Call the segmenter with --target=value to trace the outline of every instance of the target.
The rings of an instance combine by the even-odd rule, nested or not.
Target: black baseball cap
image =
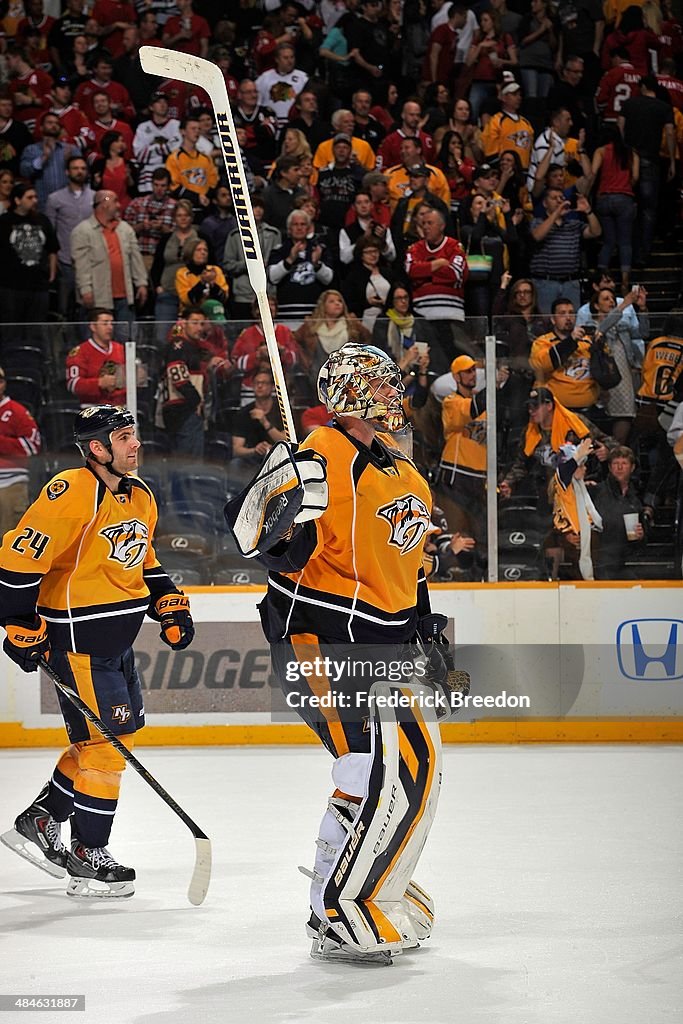
[[[555,401],[553,394],[548,388],[542,387],[536,387],[530,391],[526,404],[528,408],[537,408],[541,405],[547,403],[554,405]]]

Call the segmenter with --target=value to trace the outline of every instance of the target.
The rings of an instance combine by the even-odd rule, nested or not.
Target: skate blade
[[[14,829],[10,830],[0,836],[0,841],[8,848],[43,871],[55,878],[61,879],[66,876],[66,869],[46,859],[37,845]],[[38,850],[41,857],[32,851]]]
[[[72,877],[66,890],[68,896],[84,899],[110,899],[131,897],[135,890],[133,881],[114,882],[110,883],[82,877]]]
[[[393,953],[381,951],[364,953],[354,950],[349,947],[340,947],[335,945],[330,948],[321,948],[317,938],[313,943],[310,955],[313,960],[329,963],[343,963],[366,967],[376,967],[391,966],[393,962]]]

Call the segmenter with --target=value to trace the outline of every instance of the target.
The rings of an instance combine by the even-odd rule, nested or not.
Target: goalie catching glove
[[[470,677],[468,671],[455,669],[451,645],[444,632],[448,622],[447,615],[432,613],[418,619],[417,631],[414,641],[421,655],[425,660],[425,680],[441,692],[449,707],[453,707],[450,696],[456,693],[463,697],[470,693]]]
[[[189,599],[181,592],[163,595],[155,601],[154,609],[161,627],[160,636],[163,642],[174,650],[182,650],[189,646],[193,639],[195,634],[193,622],[189,609]]]
[[[328,492],[326,459],[312,450],[299,450],[285,442],[278,442],[271,450],[256,475],[239,495],[226,504],[224,512],[227,523],[242,555],[249,558],[268,551],[283,539],[288,539],[295,526],[320,517],[328,507]]]
[[[40,616],[36,614],[31,622],[22,621],[18,619],[9,619],[4,623],[7,635],[3,643],[3,649],[9,658],[19,666],[25,672],[36,672],[40,658],[48,659],[50,648],[45,620]]]

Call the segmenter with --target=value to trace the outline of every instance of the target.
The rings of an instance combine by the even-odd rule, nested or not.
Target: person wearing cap
[[[83,112],[72,102],[72,91],[69,79],[65,76],[58,76],[50,93],[44,100],[47,110],[58,117],[62,131],[62,141],[77,146],[83,152],[94,147],[95,139],[90,122]]]
[[[371,146],[363,139],[355,137],[353,133],[355,124],[353,112],[346,109],[339,109],[333,113],[331,120],[333,132],[332,138],[327,139],[318,145],[313,156],[313,166],[320,170],[329,166],[334,157],[333,150],[334,142],[341,134],[349,137],[352,153],[352,162],[356,164],[361,168],[361,172],[374,170],[376,158]]]
[[[317,187],[320,199],[320,222],[331,230],[335,239],[343,226],[348,209],[352,205],[362,179],[363,171],[359,164],[352,161],[352,138],[344,133],[337,133],[332,141],[332,159],[328,165],[319,171]]]
[[[425,164],[418,164],[408,168],[409,189],[399,201],[392,216],[391,225],[391,232],[396,241],[398,256],[402,262],[409,246],[419,240],[420,236],[415,228],[413,216],[417,207],[424,203],[441,212],[446,219],[447,234],[453,234],[449,207],[430,189],[431,171]]]
[[[133,155],[140,168],[138,178],[138,192],[142,195],[153,192],[152,176],[155,169],[163,166],[170,153],[180,147],[182,140],[179,121],[168,116],[169,105],[168,98],[164,93],[154,92],[149,101],[149,119],[141,121],[135,132],[132,148]]]
[[[520,85],[513,81],[502,87],[500,94],[501,110],[490,118],[483,131],[482,136],[484,151],[487,160],[496,159],[507,149],[516,153],[524,170],[529,166],[534,137],[534,129],[530,122],[519,113],[522,102],[522,93]]]
[[[476,392],[476,361],[468,355],[461,355],[452,361],[450,368],[456,389],[444,398],[442,406],[442,425],[445,442],[439,464],[439,488],[445,499],[444,505],[451,529],[476,539],[477,543],[486,543],[486,492],[485,488],[487,455],[486,436],[486,390]],[[508,371],[498,370],[496,385],[500,388],[507,379]]]
[[[448,182],[442,170],[436,166],[425,161],[423,155],[421,142],[419,138],[407,137],[401,140],[400,147],[401,163],[387,169],[386,173],[389,179],[388,189],[390,203],[393,211],[399,201],[410,188],[409,168],[418,165],[423,165],[430,170],[430,190],[440,198],[449,209],[451,194]]]
[[[25,406],[11,398],[7,393],[7,382],[4,369],[0,366],[0,540],[6,532],[14,527],[29,505],[28,487],[29,483],[28,458],[40,453],[42,445],[40,433],[34,417]]]
[[[593,443],[593,454],[599,463],[605,462],[611,449],[617,447],[617,442],[584,416],[566,408],[546,386],[536,386],[530,391],[527,401],[529,421],[521,441],[520,448],[512,464],[499,483],[499,493],[502,499],[509,498],[517,484],[530,474],[534,479],[538,489],[538,513],[550,517],[547,486],[557,467],[561,446],[567,443],[577,445],[583,438],[590,437]]]

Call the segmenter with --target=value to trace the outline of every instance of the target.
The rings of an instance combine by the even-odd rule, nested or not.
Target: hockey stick
[[[139,54],[143,70],[149,74],[198,86],[207,92],[214,108],[221,148],[231,191],[249,279],[257,299],[275,384],[275,388],[287,440],[296,443],[297,439],[273,322],[268,300],[265,268],[245,174],[223,74],[217,65],[208,60],[165,48],[145,45],[140,48]]]
[[[205,898],[209,887],[211,871],[211,843],[206,835],[132,753],[109,729],[72,688],[68,686],[44,658],[39,658],[39,665],[50,678],[58,689],[111,744],[160,797],[180,818],[192,833],[195,840],[196,856],[194,869],[188,890],[188,900],[194,905],[200,905]]]

